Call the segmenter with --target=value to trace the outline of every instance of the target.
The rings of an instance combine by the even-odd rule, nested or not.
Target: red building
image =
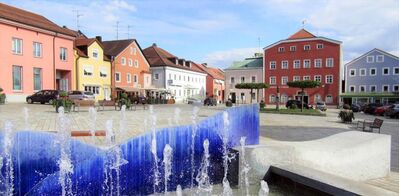
[[[222,103],[224,99],[225,83],[224,78],[224,72],[218,68],[209,67],[206,63],[202,64],[197,64],[199,68],[203,71],[207,73],[206,80],[206,96],[209,97],[214,97],[217,101],[218,103]]]
[[[320,81],[322,85],[320,87],[311,89],[305,89],[304,101],[309,104],[315,104],[316,100],[325,101],[327,105],[338,105],[339,101],[339,95],[341,87],[341,67],[342,57],[341,44],[342,42],[323,37],[316,36],[303,29],[301,29],[287,39],[279,41],[264,48],[264,57],[265,83],[270,84],[270,88],[265,90],[265,102],[268,104],[276,104],[277,100],[281,105],[291,99],[300,99],[300,95],[301,89],[295,88],[290,88],[285,84],[289,81],[304,80],[313,80]],[[279,88],[279,94],[277,91]]]

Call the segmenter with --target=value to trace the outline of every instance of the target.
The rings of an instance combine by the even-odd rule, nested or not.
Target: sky
[[[102,36],[104,40],[116,40],[118,28],[118,39],[136,38],[143,49],[155,43],[162,48],[181,58],[221,68],[229,67],[233,61],[242,60],[247,57],[251,57],[256,52],[261,52],[263,47],[288,37],[303,27],[315,35],[342,41],[344,62],[347,62],[375,48],[381,49],[399,56],[399,0],[252,0],[87,0],[61,0],[57,1],[41,0],[6,0],[1,2],[43,15],[60,26],[64,25],[73,29],[77,29],[77,10],[79,14],[79,29],[89,37]]]

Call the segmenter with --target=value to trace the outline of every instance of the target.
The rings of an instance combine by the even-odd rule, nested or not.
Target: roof
[[[317,37],[306,30],[304,29],[300,29],[300,30],[289,37],[288,40],[297,39],[312,38],[313,38]]]
[[[89,46],[95,42],[97,42],[100,46],[100,47],[104,49],[104,48],[101,42],[95,38],[76,38],[74,42],[74,48],[77,52],[77,54],[81,57],[89,58],[88,57],[87,50],[88,46]],[[103,55],[103,60],[107,61],[111,61],[110,60],[106,55]]]
[[[380,49],[376,48],[373,49],[360,56],[345,64],[345,66],[347,66],[357,61],[371,53],[375,51],[379,52],[380,53],[384,54],[393,58],[397,60],[399,60],[399,57],[389,53]]]
[[[73,34],[75,38],[88,38],[84,33],[79,30],[77,31],[70,29],[65,26],[62,27],[62,28],[67,31],[68,31],[72,34]]]
[[[129,45],[137,40],[134,39],[128,39],[124,40],[116,40],[106,41],[102,42],[104,47],[104,53],[109,56],[116,56],[129,46]]]
[[[287,43],[303,41],[324,40],[322,41],[324,41],[337,44],[341,44],[343,42],[336,40],[320,36],[316,36],[304,29],[300,29],[300,30],[292,35],[286,39],[278,41],[263,48],[265,50],[275,46],[282,43]]]
[[[246,58],[245,60],[241,61],[234,61],[232,65],[224,70],[242,69],[256,69],[263,68],[263,57],[252,57],[250,58]]]
[[[40,15],[24,10],[11,6],[1,3],[0,4],[0,18],[6,19],[15,22],[24,24],[30,26],[43,29],[54,32],[63,34],[66,35],[73,36],[75,35],[71,32],[61,27],[44,17]]]
[[[191,61],[191,68],[186,66],[180,65],[175,65],[177,64],[171,60],[174,59],[179,59],[179,58],[154,44],[153,45],[143,50],[143,52],[149,63],[151,67],[160,67],[167,66],[182,69],[198,72],[202,73],[206,73],[201,69],[199,65]]]
[[[225,80],[224,73],[221,69],[217,68],[209,67],[207,67],[208,72],[214,79]]]

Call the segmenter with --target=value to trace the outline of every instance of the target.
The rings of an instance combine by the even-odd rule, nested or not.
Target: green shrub
[[[127,106],[126,107],[126,109],[129,109],[131,106],[131,101],[132,100],[128,99],[128,95],[126,93],[122,93],[119,100],[118,99],[118,104],[119,108],[122,108],[123,105]]]
[[[64,91],[61,91],[59,94],[60,97],[68,97],[68,93]]]
[[[0,104],[4,104],[5,102],[6,96],[3,92],[2,94],[3,90],[0,86]]]
[[[295,103],[291,103],[293,104],[289,105],[289,109],[298,109],[297,105]]]
[[[233,105],[231,100],[229,100],[231,99],[227,100],[225,104],[227,108],[228,107],[232,107]]]
[[[262,99],[261,102],[259,104],[261,109],[265,108],[265,103]]]
[[[345,109],[340,111],[338,116],[341,120],[341,121],[345,123],[350,122],[355,119],[353,111],[348,109]]]
[[[61,106],[64,107],[64,111],[66,112],[70,112],[73,105],[73,101],[72,100],[65,97],[61,97],[63,98],[57,99],[57,100],[53,102],[53,106],[56,107],[56,111],[58,114],[58,110]]]

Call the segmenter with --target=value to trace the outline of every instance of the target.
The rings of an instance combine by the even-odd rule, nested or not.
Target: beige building
[[[255,54],[255,57],[248,58],[244,59],[246,60],[233,62],[232,66],[225,69],[225,82],[226,86],[225,93],[225,99],[231,99],[233,103],[243,104],[247,103],[251,103],[251,98],[253,103],[257,102],[257,93],[254,89],[252,96],[249,89],[236,89],[235,85],[239,83],[260,83],[264,82],[263,75],[264,75],[263,70],[263,58],[262,54]],[[264,90],[259,90],[259,102],[263,100]]]

